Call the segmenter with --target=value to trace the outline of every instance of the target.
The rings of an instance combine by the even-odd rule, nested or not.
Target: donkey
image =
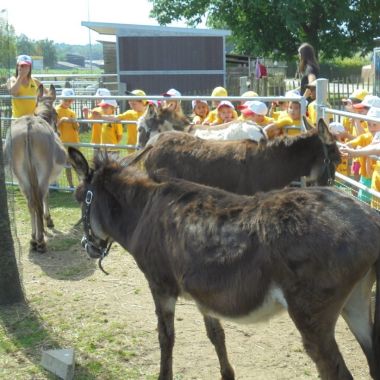
[[[264,191],[281,188],[287,185],[303,176],[308,176],[308,181],[321,185],[326,185],[333,180],[335,173],[335,167],[340,163],[340,153],[335,140],[322,118],[316,128],[312,128],[306,133],[296,136],[283,136],[270,141],[262,140],[258,143],[249,140],[233,141],[219,141],[203,140],[186,133],[174,132],[167,132],[159,134],[151,146],[146,146],[144,154],[140,154],[140,158],[145,158],[145,169],[152,176],[156,170],[164,171],[168,176],[181,178],[241,194],[251,195],[259,191]]]
[[[150,103],[147,108],[145,114],[138,120],[138,141],[137,145],[141,147],[145,146],[151,137],[158,133],[166,131],[175,130],[183,131],[187,130],[190,124],[190,120],[185,116],[180,116],[175,113],[173,108],[176,105],[172,104],[165,107],[160,105],[160,106]]]
[[[190,124],[190,120],[185,117],[178,116],[173,110],[174,104],[167,107],[157,107],[153,104],[150,104],[145,113],[138,121],[138,141],[137,145],[141,148],[145,147],[148,142],[154,141],[160,133],[173,130],[187,132],[205,139],[226,140],[251,139],[258,142],[266,137],[261,127],[255,123],[250,121],[236,120],[210,128],[208,125],[198,125]]]
[[[151,178],[135,167],[108,157],[98,157],[91,168],[83,155],[74,148],[69,148],[70,160],[82,180],[75,193],[77,200],[82,203],[82,214],[85,234],[83,242],[90,257],[103,259],[114,240],[131,254],[146,277],[154,300],[158,322],[158,334],[161,351],[159,380],[173,380],[172,355],[175,335],[174,318],[176,301],[180,296],[193,299],[203,315],[208,337],[215,347],[223,380],[235,380],[234,371],[228,359],[221,318],[246,323],[268,318],[281,310],[286,310],[300,332],[305,349],[315,363],[322,379],[347,380],[352,378],[337,345],[334,334],[337,319],[341,313],[366,356],[372,378],[380,380],[380,215],[348,195],[333,188],[290,188],[259,193],[254,196],[243,196],[179,179]],[[371,289],[376,279],[375,315],[373,320],[371,312]]]
[[[20,188],[27,200],[31,220],[32,230],[30,243],[31,249],[42,253],[46,251],[46,243],[44,237],[44,218],[48,227],[53,228],[54,224],[50,215],[47,201],[48,187],[59,175],[67,159],[67,153],[59,137],[56,133],[57,114],[54,107],[56,96],[55,88],[51,84],[48,94],[44,97],[44,89],[41,84],[38,90],[37,103],[35,114],[21,117],[15,120],[12,124],[5,142],[5,156],[17,178]]]

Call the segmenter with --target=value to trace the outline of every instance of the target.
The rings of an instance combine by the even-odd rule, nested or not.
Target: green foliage
[[[352,0],[307,0],[278,1],[256,0],[149,0],[153,5],[151,16],[157,19],[160,24],[164,25],[177,20],[184,19],[193,27],[206,18],[208,26],[216,28],[227,28],[231,30],[236,53],[249,54],[255,56],[270,56],[278,58],[291,58],[296,55],[298,46],[303,42],[310,42],[323,57],[330,58],[334,56],[347,57],[358,51],[363,54],[372,50],[374,46],[373,38],[380,35],[380,24],[379,20],[380,2],[375,0],[366,0],[362,1]]]
[[[78,45],[71,45],[59,43],[54,43],[54,41],[46,39],[37,41],[29,39],[26,35],[22,34],[16,36],[13,26],[4,18],[0,16],[0,76],[10,77],[10,73],[14,75],[14,69],[17,55],[22,54],[27,54],[33,56],[43,56],[44,68],[54,68],[59,60],[65,61],[67,53],[81,55],[88,59],[98,60],[103,59],[103,48],[101,44],[97,43],[93,45]]]

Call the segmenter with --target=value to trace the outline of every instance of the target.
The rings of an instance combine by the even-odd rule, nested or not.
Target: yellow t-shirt
[[[355,147],[364,147],[370,144],[372,144],[371,143],[373,139],[373,135],[369,132],[362,134],[357,137],[354,139],[348,142],[350,146]],[[374,161],[369,158],[365,157],[359,157],[360,167],[359,173],[362,177],[369,178],[370,178],[369,172],[368,174],[367,172],[367,167],[366,163],[367,159],[372,161]]]
[[[101,144],[118,144],[121,140],[122,135],[123,133],[123,129],[122,124],[116,123],[104,123],[102,124],[101,133]]]
[[[69,122],[62,122],[58,127],[59,132],[61,141],[65,143],[79,143],[80,139],[79,138],[79,125],[76,121],[75,123]],[[55,107],[58,115],[58,121],[64,117],[73,118],[77,118],[76,114],[73,110],[69,108],[64,108],[61,104]]]
[[[95,144],[99,144],[101,143],[101,139],[102,123],[93,123],[92,126],[92,132],[91,139],[91,143]],[[103,114],[103,110],[102,107],[97,107],[92,110],[92,113],[96,112],[100,114],[101,115]],[[92,115],[89,117],[96,119],[97,119],[97,117]]]
[[[33,115],[34,111],[36,107],[36,100],[37,96],[38,86],[35,80],[31,78],[27,86],[21,85],[18,92],[17,96],[34,96],[34,99],[20,99],[12,98],[12,117],[17,118],[26,115]]]
[[[380,161],[376,161],[376,162],[372,176],[371,189],[380,192]],[[380,199],[373,196],[372,198],[371,205],[373,207],[379,210],[380,210]]]
[[[118,115],[117,117],[119,120],[130,121],[137,121],[145,112],[145,110],[141,112],[138,112],[134,110],[127,110],[127,111],[123,113]],[[127,124],[127,142],[125,143],[132,145],[136,145],[137,143],[137,123],[133,123],[135,124]]]
[[[288,115],[287,112],[288,111],[282,110],[280,111],[275,111],[272,113],[272,117],[275,121],[278,120],[278,119]]]
[[[202,123],[206,120],[207,116],[203,117],[202,117],[198,115],[194,115],[193,120],[192,118],[192,123],[195,124],[204,124]]]
[[[217,109],[213,109],[215,110],[210,111],[207,117],[204,121],[203,123],[206,124],[212,124],[216,122],[218,123],[216,124],[222,124],[223,122],[218,116],[218,114]],[[238,115],[236,111],[237,110],[233,110],[233,117],[234,119],[238,119]]]
[[[316,125],[317,119],[316,102],[315,100],[308,104],[307,109],[308,118],[313,125]],[[329,121],[330,122],[332,122],[334,120],[333,115],[329,113],[328,115],[327,113],[327,117]],[[331,108],[331,107],[328,103],[327,105]]]
[[[301,133],[301,128],[302,124],[301,119],[292,119],[287,113],[285,114],[284,114],[277,120],[274,123],[277,127],[281,129],[288,135],[297,135]],[[286,128],[288,127],[300,127],[298,128]]]

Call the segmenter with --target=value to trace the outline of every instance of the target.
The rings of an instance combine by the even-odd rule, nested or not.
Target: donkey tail
[[[380,359],[379,361],[380,355],[380,259],[378,259],[375,266],[376,274],[376,288],[375,305],[374,322],[373,337],[372,337],[375,369],[376,373],[374,379],[380,380]]]
[[[38,225],[42,226],[42,233],[44,229],[43,218],[43,205],[42,196],[39,185],[35,163],[33,159],[32,142],[31,135],[32,123],[29,122],[27,126],[27,134],[26,145],[27,151],[28,171],[28,177],[30,185],[30,196],[31,208],[35,210],[37,226]]]

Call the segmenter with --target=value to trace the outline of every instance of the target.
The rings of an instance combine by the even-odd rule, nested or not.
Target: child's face
[[[145,105],[143,101],[133,100],[128,101],[130,108],[137,112],[143,112],[145,109]]]
[[[110,105],[106,105],[102,107],[103,114],[106,115],[113,115],[114,113],[114,107]]]
[[[300,119],[301,115],[300,114],[300,104],[297,102],[290,102],[288,108],[287,113],[288,111],[289,116],[294,120],[296,120]]]
[[[207,104],[201,102],[197,102],[194,108],[194,113],[199,116],[203,118],[206,117],[209,111],[209,108]]]
[[[180,102],[176,100],[165,100],[164,102],[164,106],[166,107],[170,107],[172,105],[173,108],[176,112],[180,107]]]
[[[367,120],[368,129],[373,135],[380,131],[380,122],[368,121]]]
[[[65,108],[69,108],[72,104],[74,100],[72,99],[62,99],[61,101],[61,105]]]
[[[262,123],[264,121],[265,117],[266,116],[258,114],[254,113],[251,113],[253,114],[245,115],[244,118],[245,120],[249,120],[254,122],[257,123]]]
[[[367,114],[369,110],[369,108],[365,107],[361,108],[354,108],[354,111],[359,114],[363,115],[367,115]]]
[[[233,109],[229,107],[223,107],[223,106],[218,109],[218,115],[223,122],[228,122],[233,120]]]

